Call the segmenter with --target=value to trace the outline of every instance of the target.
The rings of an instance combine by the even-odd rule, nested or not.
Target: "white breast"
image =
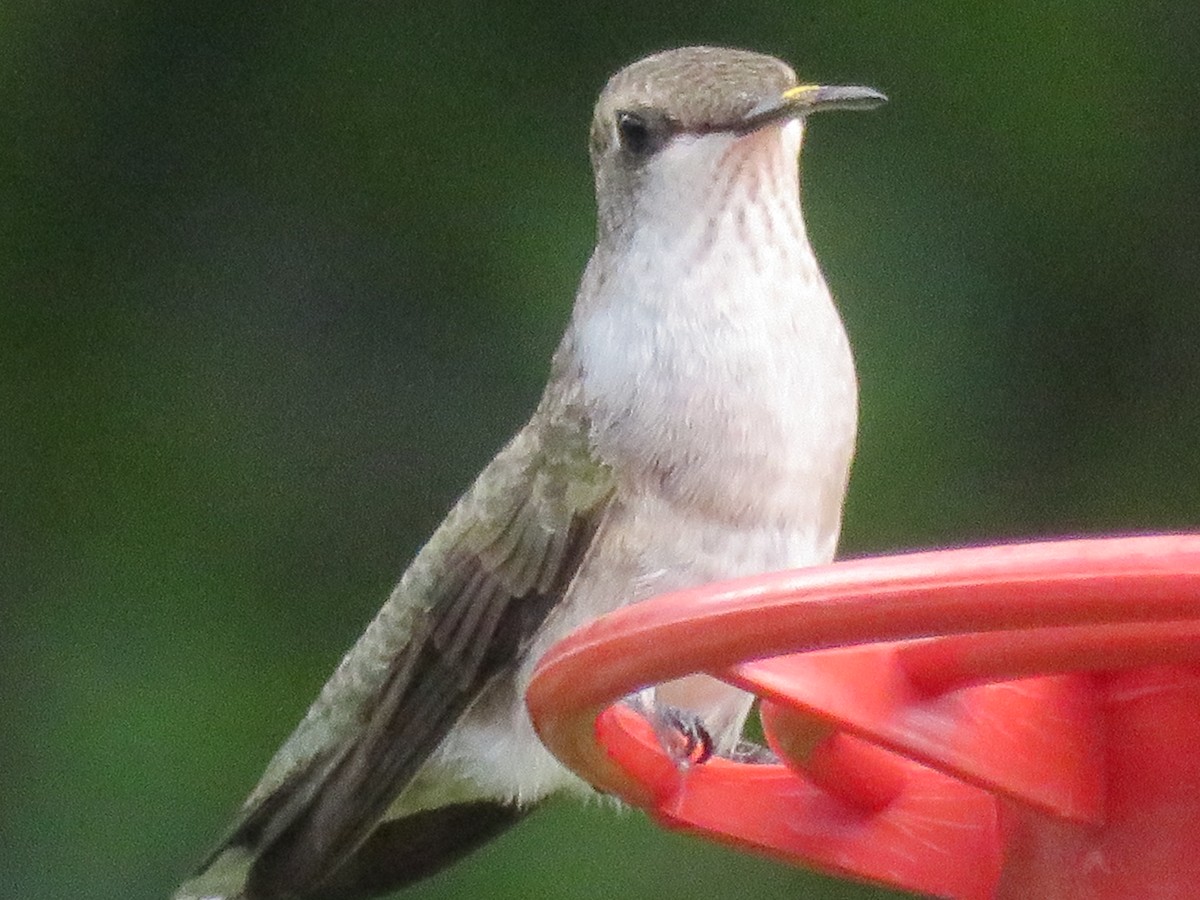
[[[800,214],[795,156],[799,125],[779,129],[740,139],[714,134],[697,140],[722,143],[682,149],[703,158],[683,161],[698,168],[715,156],[718,175],[690,188],[703,196],[686,198],[682,204],[709,212],[650,216],[622,248],[600,260],[607,269],[590,303],[578,305],[573,325],[575,350],[601,451],[633,493],[647,490],[719,518],[749,524],[784,523],[836,533],[856,424],[856,382],[847,339],[807,240]],[[661,192],[682,190],[673,180]]]

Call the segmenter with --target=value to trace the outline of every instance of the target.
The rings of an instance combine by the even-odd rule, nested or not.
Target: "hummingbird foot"
[[[651,720],[660,744],[681,770],[707,762],[714,754],[715,742],[698,715],[671,706],[657,707]]]
[[[640,697],[631,697],[626,702],[638,711],[651,725],[661,747],[681,770],[705,763],[714,755],[715,742],[699,715],[670,705],[648,703]]]

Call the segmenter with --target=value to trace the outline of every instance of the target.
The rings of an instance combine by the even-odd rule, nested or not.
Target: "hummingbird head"
[[[712,216],[711,201],[721,202],[734,182],[747,176],[754,183],[762,172],[780,173],[782,164],[794,184],[804,118],[812,112],[834,108],[872,108],[887,100],[881,93],[866,87],[799,84],[791,67],[776,58],[748,51],[711,47],[688,47],[655,54],[632,64],[611,76],[597,103],[591,129],[590,152],[595,174],[600,237],[614,237],[641,223],[655,222],[668,228],[687,226],[696,215]],[[784,189],[798,198],[798,189]]]

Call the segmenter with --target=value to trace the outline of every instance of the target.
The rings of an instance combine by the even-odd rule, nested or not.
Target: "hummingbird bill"
[[[597,206],[596,240],[542,396],[531,417],[455,504],[268,766],[219,846],[175,895],[176,900],[350,900],[384,894],[437,872],[504,830],[550,794],[592,791],[551,756],[535,735],[523,699],[533,668],[549,647],[583,624],[626,604],[710,581],[829,562],[835,553],[857,426],[857,381],[848,340],[806,235],[800,200],[799,154],[808,116],[829,108],[872,108],[886,99],[870,87],[801,84],[788,64],[767,55],[725,48],[689,47],[651,55],[613,74],[598,99],[589,137]],[[752,697],[702,674],[643,691],[641,707],[666,722],[692,722],[717,755],[735,752]]]

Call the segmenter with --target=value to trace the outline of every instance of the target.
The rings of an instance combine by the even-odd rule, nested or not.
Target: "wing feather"
[[[552,607],[561,601],[595,534],[612,491],[611,473],[592,456],[586,415],[552,384],[533,419],[503,450],[459,502],[410,567],[372,625],[345,658],[292,737],[282,747],[244,808],[242,819],[213,858],[234,847],[248,850],[253,861],[248,878],[249,897],[301,896],[314,890],[364,843],[385,812],[472,702],[501,672],[510,671]]]

